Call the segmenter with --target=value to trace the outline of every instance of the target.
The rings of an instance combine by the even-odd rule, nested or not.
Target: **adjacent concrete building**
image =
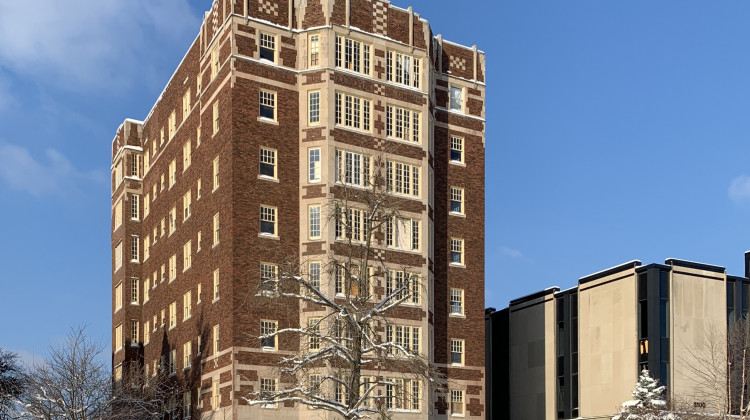
[[[422,280],[423,296],[398,311],[399,322],[414,328],[421,352],[446,374],[446,387],[421,386],[413,405],[394,410],[394,419],[445,418],[453,414],[475,419],[485,418],[484,333],[484,253],[485,55],[475,47],[460,46],[433,35],[429,23],[411,9],[402,9],[382,0],[215,0],[206,13],[198,34],[145,121],[124,120],[112,143],[112,299],[113,369],[118,380],[129,369],[141,369],[149,374],[164,368],[193,378],[196,387],[184,395],[184,413],[214,418],[250,418],[262,410],[263,418],[308,418],[310,411],[295,405],[267,409],[247,406],[240,397],[261,386],[263,377],[277,387],[274,368],[281,355],[298,350],[299,342],[281,339],[270,347],[257,340],[262,331],[299,325],[309,316],[298,307],[274,307],[255,294],[261,276],[273,276],[279,267],[278,248],[294,249],[300,260],[311,262],[342,252],[334,227],[320,222],[321,209],[342,183],[355,188],[366,184],[373,155],[385,156],[393,194],[401,199],[401,214],[410,219],[409,241],[388,241],[380,234],[378,248],[384,263],[407,267]],[[386,288],[382,277],[373,288],[381,297]],[[321,281],[334,292],[332,282],[323,275]]]

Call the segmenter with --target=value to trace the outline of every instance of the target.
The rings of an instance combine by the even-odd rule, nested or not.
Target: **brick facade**
[[[290,5],[289,0],[215,0],[206,15],[197,37],[144,122],[127,120],[118,128],[112,147],[113,369],[120,370],[135,366],[152,371],[176,349],[176,374],[189,380],[193,410],[204,418],[248,418],[262,408],[248,406],[241,397],[259,388],[259,378],[270,376],[283,353],[300,348],[297,339],[281,337],[276,352],[259,348],[260,319],[277,320],[279,328],[298,326],[314,308],[257,296],[260,263],[278,263],[281,255],[293,254],[303,259],[345,254],[330,225],[324,227],[321,241],[307,238],[307,205],[322,204],[342,193],[334,181],[334,156],[337,149],[376,154],[420,168],[420,193],[400,200],[401,212],[421,222],[419,251],[408,252],[386,249],[384,231],[375,234],[385,263],[409,267],[425,280],[425,296],[417,307],[398,307],[392,318],[421,327],[424,354],[446,375],[446,387],[427,387],[419,413],[395,414],[394,418],[444,418],[450,413],[450,390],[462,390],[466,418],[484,418],[484,101],[484,53],[433,37],[429,23],[411,10],[401,9],[380,0],[307,0]],[[338,91],[372,101],[370,130],[357,130],[335,123],[335,96]],[[369,75],[335,66],[336,35],[370,45]],[[410,110],[420,116],[419,142],[392,139],[385,133],[389,105]],[[389,51],[420,59],[419,86],[408,86],[387,80]],[[260,205],[276,207],[277,236],[260,236]],[[307,152],[310,147],[321,148],[322,183],[308,183]],[[259,176],[260,148],[276,150],[276,180]],[[306,418],[307,408],[291,405],[263,411],[264,418]],[[260,91],[275,92],[275,121],[260,118]],[[309,124],[307,100],[309,91],[320,91],[320,123]],[[450,316],[450,288],[464,290],[463,316]],[[450,364],[451,338],[466,341],[463,366]],[[450,213],[450,187],[464,188],[463,215]],[[275,38],[274,63],[260,58],[261,33]],[[450,238],[463,238],[463,264],[450,263]],[[463,163],[450,162],[451,135],[463,138]],[[463,89],[463,110],[452,110],[449,97],[452,86]],[[310,67],[310,34],[319,35],[319,64]],[[183,345],[192,342],[192,368],[184,369]],[[190,292],[192,315],[185,319],[183,297]],[[219,214],[219,242],[213,243],[214,217]],[[190,217],[184,217],[183,198],[191,194]],[[219,270],[219,299],[214,300],[214,271]],[[382,277],[372,286],[376,296],[385,293]],[[191,265],[187,267],[182,247],[191,243]],[[183,119],[183,98],[189,89],[190,108]],[[214,159],[219,159],[218,187],[214,190]],[[216,380],[221,396],[218,408],[212,398]],[[176,305],[176,326],[170,327],[170,307]],[[170,260],[176,258],[176,279],[170,279]],[[131,218],[132,199],[139,200],[137,217]],[[190,165],[185,165],[184,146],[190,142]],[[170,186],[170,165],[176,165],[176,182]],[[138,236],[138,255],[130,255],[134,236]],[[214,352],[214,327],[219,326],[218,351]],[[218,104],[218,128],[214,134],[214,104]],[[119,325],[123,334],[121,349],[115,344]],[[175,208],[175,231],[170,233],[170,214]],[[122,250],[122,266],[116,267],[118,243]],[[116,225],[117,206],[122,206],[122,224]],[[175,112],[174,132],[170,139],[170,117]],[[137,279],[138,292],[131,291],[132,279]],[[133,322],[140,328],[136,335],[130,328]],[[148,344],[144,329],[148,322]]]

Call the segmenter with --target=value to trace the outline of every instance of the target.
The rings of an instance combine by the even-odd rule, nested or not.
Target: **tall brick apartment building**
[[[196,38],[144,122],[127,119],[118,129],[112,147],[112,208],[113,368],[117,379],[133,365],[151,375],[161,366],[194,379],[195,387],[184,396],[184,405],[203,418],[310,418],[312,412],[304,406],[249,407],[242,398],[272,375],[279,356],[298,349],[300,343],[282,339],[269,348],[258,341],[262,328],[286,328],[304,323],[304,309],[272,306],[256,294],[260,273],[275,274],[279,246],[294,249],[303,260],[338,252],[335,228],[320,222],[320,211],[342,182],[355,189],[363,182],[358,175],[343,180],[336,176],[340,165],[366,173],[371,155],[386,154],[395,194],[403,198],[401,212],[412,220],[408,247],[381,240],[378,244],[385,262],[406,260],[424,282],[423,298],[396,311],[397,321],[416,330],[420,351],[446,373],[446,387],[417,386],[415,404],[393,410],[395,419],[447,418],[453,415],[484,419],[484,277],[485,55],[479,50],[444,41],[418,14],[381,0],[214,0]],[[375,280],[374,293],[383,295],[384,278]],[[322,283],[333,295],[333,284],[323,276]]]

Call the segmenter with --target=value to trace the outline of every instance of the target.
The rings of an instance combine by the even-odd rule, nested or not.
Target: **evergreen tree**
[[[667,410],[667,403],[663,397],[665,386],[659,386],[658,381],[652,378],[648,370],[644,369],[641,373],[639,380],[636,385],[635,389],[632,393],[633,399],[623,403],[620,412],[614,416],[612,420],[679,420],[679,417]]]

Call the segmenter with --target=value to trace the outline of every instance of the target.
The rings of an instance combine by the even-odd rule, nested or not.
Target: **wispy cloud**
[[[146,39],[155,39],[159,42],[167,42],[179,39],[189,31],[197,32],[198,22],[186,0],[95,0],[40,0],[34,3],[33,13],[28,5],[17,1],[0,1],[0,64],[18,76],[31,77],[43,84],[71,90],[111,87],[124,87],[131,83],[127,80],[138,72],[152,68],[150,63],[158,54],[159,47],[147,43]],[[157,34],[153,38],[145,34]]]
[[[24,191],[35,196],[64,194],[77,190],[82,182],[101,182],[105,181],[105,175],[99,172],[84,172],[77,170],[66,157],[55,149],[46,149],[43,160],[39,160],[33,157],[28,149],[12,144],[0,142],[0,178],[13,189]]]
[[[501,255],[512,258],[523,258],[524,256],[522,252],[518,250],[505,246],[501,246],[499,249]]]
[[[728,194],[730,199],[734,202],[738,204],[743,203],[750,203],[750,176],[745,175],[741,175],[732,180],[731,184],[728,190]]]

